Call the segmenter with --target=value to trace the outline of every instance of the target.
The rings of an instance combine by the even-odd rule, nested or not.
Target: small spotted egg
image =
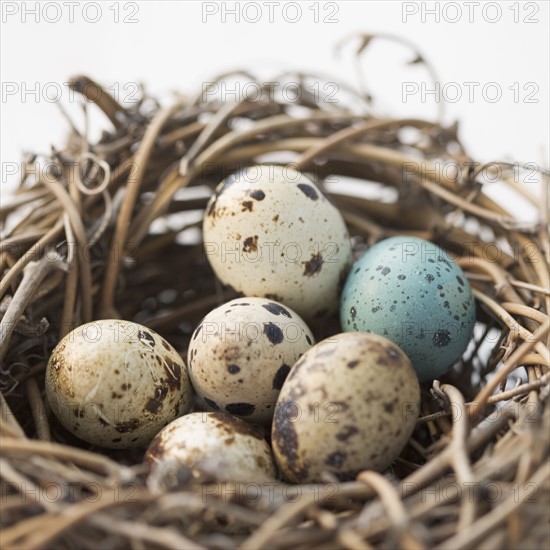
[[[256,423],[270,423],[279,392],[292,366],[313,343],[313,335],[303,320],[291,309],[279,303],[263,298],[250,297],[235,299],[211,311],[201,322],[193,334],[188,351],[188,362],[191,381],[197,393],[209,410],[222,410]]]
[[[383,240],[368,250],[353,267],[347,280],[342,294],[340,316],[343,329],[347,331],[366,331],[385,336],[397,344],[409,357],[421,381],[430,381],[441,375],[461,357],[472,337],[475,320],[475,303],[470,285],[464,273],[445,250],[426,240],[407,236],[399,236]]]
[[[281,391],[274,416],[272,436],[273,449],[276,460],[285,479],[297,483],[320,482],[323,471],[331,473],[343,481],[354,479],[358,472],[367,469],[382,471],[392,463],[402,450],[412,433],[419,413],[420,391],[416,374],[405,354],[393,343],[378,335],[357,332],[339,334],[322,341],[308,350],[292,369]]]
[[[47,366],[45,383],[47,398],[52,410],[63,426],[76,436],[92,444],[112,448],[138,447],[147,445],[160,429],[175,418],[190,410],[192,403],[192,390],[186,366],[182,358],[166,340],[150,329],[132,322],[117,320],[101,320],[80,326],[64,337],[52,352]]]
[[[214,412],[205,413],[195,412],[175,420],[163,429],[152,441],[145,455],[144,462],[151,470],[157,464],[164,462],[170,463],[175,461],[191,469],[196,476],[202,473],[213,475],[220,481],[254,482],[275,481],[276,471],[269,445],[257,430],[244,421],[226,413]]]
[[[324,317],[337,311],[340,291],[352,260],[350,240],[343,220],[338,210],[307,176],[289,167],[270,165],[256,165],[231,175],[220,184],[207,206],[203,223],[204,247],[210,264],[221,281],[248,296],[266,297],[286,304],[307,320]]]

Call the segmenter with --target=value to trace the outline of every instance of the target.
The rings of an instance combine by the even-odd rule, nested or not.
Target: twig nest
[[[51,409],[63,425],[73,434],[90,443],[104,447],[117,448],[146,446],[160,429],[175,418],[189,411],[192,404],[192,390],[186,366],[182,358],[166,340],[150,329],[132,322],[117,320],[99,320],[79,327],[64,337],[52,353],[46,369],[46,392]]]
[[[277,398],[291,367],[314,342],[313,335],[304,321],[291,309],[271,300],[251,297],[232,300],[208,313],[195,330],[188,349],[188,363],[192,385],[208,410],[224,411],[256,423],[271,423]]]
[[[215,478],[219,481],[252,482],[273,481],[277,473],[269,445],[257,430],[244,421],[226,413],[210,412],[195,412],[177,419],[164,428],[152,441],[145,455],[144,463],[153,470],[155,465],[168,461],[175,461],[192,470],[197,477],[203,476]]]
[[[260,296],[279,301],[290,307],[307,320],[323,317],[337,310],[340,291],[352,258],[350,240],[343,218],[337,209],[308,177],[289,167],[269,165],[257,165],[231,175],[218,186],[206,209],[203,225],[205,251],[211,265],[221,281],[248,296]]]
[[[429,241],[409,236],[399,236],[383,240],[368,250],[353,267],[343,290],[341,306],[341,322],[344,330],[372,332],[387,337],[398,345],[410,359],[421,381],[432,380],[442,374],[463,355],[472,337],[475,321],[475,302],[469,282],[462,270],[447,252]]]
[[[286,480],[297,483],[320,482],[322,472],[330,472],[342,480],[354,479],[358,472],[365,469],[381,471],[388,467],[400,453],[412,433],[419,413],[420,391],[418,380],[408,358],[395,344],[378,335],[356,332],[339,334],[317,344],[307,351],[293,368],[281,391],[274,415],[272,438],[274,456]]]

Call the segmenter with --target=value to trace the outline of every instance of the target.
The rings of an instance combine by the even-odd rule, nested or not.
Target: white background
[[[358,80],[350,44],[335,55],[336,43],[353,32],[389,33],[412,41],[437,70],[440,86],[447,85],[446,123],[460,119],[460,134],[470,154],[482,162],[501,159],[548,165],[549,119],[549,2],[401,2],[397,1],[299,2],[301,12],[281,1],[268,6],[266,2],[240,2],[239,17],[224,11],[234,9],[235,2],[222,3],[177,1],[141,2],[99,2],[100,14],[92,2],[81,2],[72,8],[62,1],[39,4],[37,14],[31,13],[39,2],[3,2],[1,43],[2,117],[1,133],[2,195],[14,182],[6,173],[7,163],[19,162],[22,150],[46,152],[52,143],[61,145],[68,128],[55,103],[61,100],[79,123],[82,117],[76,101],[67,91],[57,92],[71,76],[83,73],[118,91],[120,101],[130,96],[137,82],[143,82],[151,93],[160,94],[168,103],[172,90],[194,95],[217,74],[236,68],[250,68],[266,81],[285,68],[333,75],[333,79],[356,85]],[[403,98],[403,86],[433,88],[422,65],[407,66],[413,55],[404,48],[381,41],[368,48],[362,63],[380,113],[392,116],[420,116],[433,120],[438,109],[432,94],[424,97],[419,93]],[[523,216],[530,216],[532,211],[508,195],[502,199]],[[533,194],[541,191],[536,184],[526,182]],[[496,90],[503,94],[498,101],[492,101]],[[94,129],[105,122],[96,117]],[[454,102],[458,90],[463,96]]]

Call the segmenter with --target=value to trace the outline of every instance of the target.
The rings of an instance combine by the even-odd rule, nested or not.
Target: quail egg
[[[304,321],[289,307],[265,298],[250,297],[235,299],[215,309],[206,315],[194,332],[188,349],[188,361],[191,383],[209,410],[224,411],[256,423],[270,423],[279,392],[292,366],[313,343],[313,335]]]
[[[277,403],[273,422],[272,437],[274,456],[285,479],[296,483],[321,482],[323,472],[332,473],[342,481],[354,479],[359,472],[365,469],[381,471],[388,467],[400,453],[411,435],[419,414],[420,390],[416,374],[405,354],[393,343],[378,335],[356,332],[337,335],[324,340],[308,350],[292,369],[282,389]]]
[[[407,236],[399,236],[382,240],[367,251],[353,267],[347,280],[342,295],[340,313],[342,328],[347,331],[366,331],[385,336],[397,344],[410,359],[421,381],[429,381],[441,375],[461,357],[472,337],[475,320],[475,303],[470,285],[464,273],[445,250],[426,240]]]
[[[225,284],[246,295],[264,297],[284,303],[293,309],[306,320],[325,317],[337,311],[340,291],[352,260],[350,240],[345,224],[338,210],[307,176],[289,167],[270,165],[256,165],[229,176],[218,187],[206,209],[203,224],[205,253],[218,278]]]
[[[182,358],[166,340],[150,329],[132,322],[117,320],[100,320],[80,326],[64,337],[52,352],[46,371],[46,393],[50,407],[63,426],[76,436],[92,444],[112,448],[138,447],[147,445],[160,429],[175,418],[190,410],[192,403],[192,390],[186,366]]]
[[[144,463],[151,468],[163,461],[176,461],[189,468],[196,474],[204,473],[212,475],[219,481],[260,482],[275,480],[276,470],[269,445],[257,430],[244,421],[226,413],[214,412],[195,412],[177,419],[164,428],[152,441],[146,453]]]

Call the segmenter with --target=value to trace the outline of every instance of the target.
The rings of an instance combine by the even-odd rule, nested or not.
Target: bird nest
[[[391,119],[375,115],[368,94],[341,84],[342,98],[336,104],[317,97],[308,83],[317,77],[305,73],[281,75],[278,82],[292,82],[292,94],[283,95],[245,73],[223,75],[217,82],[243,77],[262,93],[229,102],[201,90],[194,98],[180,96],[167,108],[144,92],[137,103],[125,108],[94,81],[82,76],[70,83],[89,109],[100,108],[111,125],[94,143],[66,117],[72,128],[66,147],[46,155],[26,155],[16,191],[2,200],[0,377],[1,401],[1,547],[6,548],[335,548],[538,548],[549,547],[549,456],[550,436],[549,373],[550,250],[546,211],[517,181],[518,164],[502,163],[479,164],[465,151],[454,126],[414,119]],[[302,485],[217,482],[214,470],[194,477],[183,467],[150,474],[142,464],[143,450],[107,450],[85,444],[66,431],[54,418],[44,397],[44,373],[50,352],[60,339],[78,325],[101,317],[133,320],[155,329],[185,356],[191,332],[206,313],[236,294],[218,282],[204,256],[200,231],[202,215],[212,188],[236,169],[263,162],[287,163],[311,176],[336,203],[348,227],[356,255],[383,237],[411,234],[432,241],[448,251],[465,272],[473,288],[477,310],[475,337],[460,362],[439,380],[423,385],[420,417],[409,443],[385,473],[361,472],[354,481],[341,482],[327,474],[323,483]],[[540,209],[540,222],[524,223],[488,196],[487,179],[520,194]],[[318,338],[340,331],[337,318],[314,327]]]

